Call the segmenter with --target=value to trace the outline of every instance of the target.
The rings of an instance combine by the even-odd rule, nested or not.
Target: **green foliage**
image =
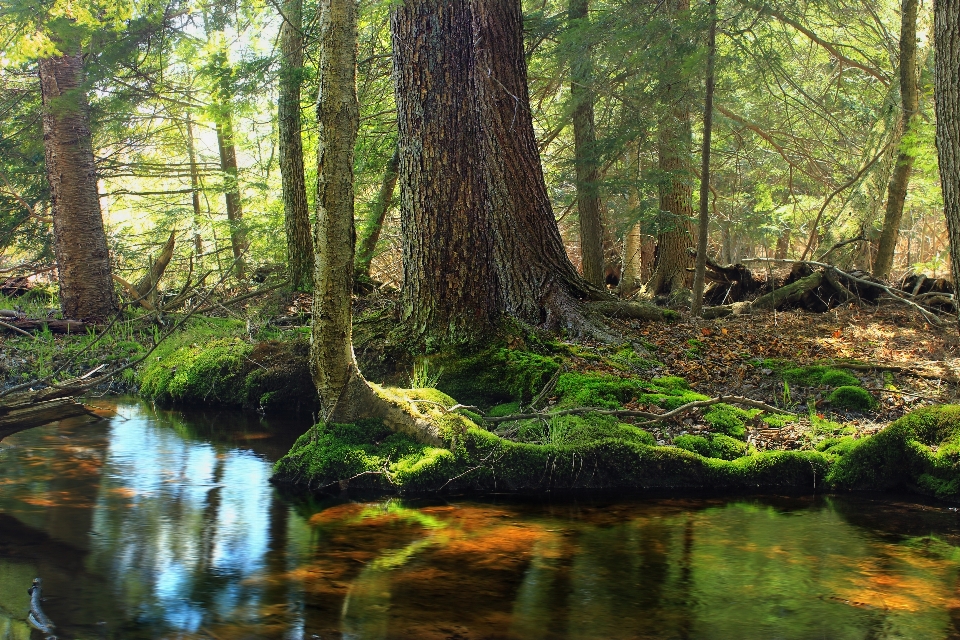
[[[833,466],[827,479],[835,487],[845,489],[886,489],[905,486],[939,498],[960,499],[960,405],[945,405],[920,409],[904,416],[876,435],[844,445],[843,454]]]
[[[827,400],[835,407],[850,409],[855,411],[864,412],[874,409],[878,404],[875,398],[866,390],[858,386],[841,386],[832,391]]]
[[[842,370],[820,365],[795,367],[782,370],[781,374],[785,381],[800,386],[808,387],[827,386],[833,387],[844,386],[860,386],[860,381],[852,375]]]
[[[487,411],[487,415],[490,417],[498,417],[520,413],[521,407],[521,403],[518,401],[514,402],[506,403],[494,406]]]

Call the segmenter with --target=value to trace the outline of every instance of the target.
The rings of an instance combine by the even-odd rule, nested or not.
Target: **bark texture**
[[[575,163],[577,204],[579,219],[583,279],[596,286],[602,287],[604,283],[603,227],[599,189],[600,174],[598,165],[594,110],[593,67],[592,51],[588,45],[580,46],[574,45],[571,52],[570,67],[570,85],[575,148]],[[588,26],[589,0],[570,0],[568,12],[569,23],[576,40],[583,41],[582,30]]]
[[[321,420],[340,420],[356,411],[361,403],[355,396],[367,387],[357,368],[352,345],[352,316],[351,303],[355,245],[353,168],[354,148],[359,120],[359,109],[356,93],[356,3],[352,0],[322,0],[319,10],[321,15],[318,116],[318,172],[317,215],[315,231],[316,262],[314,285],[311,367],[321,406]]]
[[[934,0],[935,81],[936,137],[945,215],[949,234],[953,278],[956,287],[960,280],[960,0]]]
[[[391,205],[399,175],[399,151],[395,150],[385,169],[383,178],[377,198],[372,207],[360,241],[358,247],[356,267],[358,275],[369,277],[372,262],[385,220]]]
[[[708,49],[703,126],[702,157],[699,209],[697,254],[695,264],[691,311],[694,316],[701,316],[708,238],[709,212],[708,203],[710,192],[710,161],[714,89],[715,80],[714,71],[716,44],[716,0],[710,0],[710,22],[708,38]]]
[[[666,294],[681,288],[689,288],[692,284],[693,259],[688,250],[693,247],[694,228],[690,221],[693,215],[690,165],[692,137],[691,131],[688,80],[682,64],[681,39],[677,33],[671,34],[672,47],[678,51],[663,72],[664,76],[661,102],[665,108],[659,123],[658,146],[658,165],[661,175],[659,189],[660,211],[654,272],[646,288],[653,295]],[[689,0],[671,0],[664,5],[671,14],[689,11]]]
[[[117,305],[113,287],[110,259],[100,207],[97,186],[97,174],[92,147],[88,102],[83,85],[83,63],[81,55],[65,55],[40,60],[39,69],[43,106],[43,129],[46,170],[51,192],[54,235],[54,247],[58,268],[61,310],[66,318],[82,319],[103,319],[115,312]]]
[[[303,47],[302,14],[303,0],[287,0],[283,5],[280,39],[281,49],[278,118],[280,164],[284,210],[284,222],[287,244],[287,266],[292,289],[296,291],[309,291],[312,287],[313,265],[313,252],[306,187],[301,130],[301,89],[303,74]]]
[[[235,262],[235,272],[238,278],[243,278],[245,274],[245,264],[244,255],[248,245],[242,218],[242,207],[239,189],[239,173],[236,154],[232,116],[229,105],[222,105],[223,109],[216,125],[216,130],[223,182],[224,196],[231,240],[231,246]]]
[[[910,134],[919,109],[919,96],[917,72],[917,22],[918,0],[903,0],[901,7],[900,60],[901,123],[904,134],[900,140],[896,162],[889,182],[884,221],[874,261],[873,273],[875,277],[886,278],[890,275],[901,222],[908,184],[914,161],[914,153],[910,147],[913,143]]]
[[[487,207],[483,168],[477,150],[481,137],[474,107],[473,74],[473,36],[467,0],[408,0],[393,11],[392,28],[399,137],[401,216],[404,249],[403,316],[414,335],[427,342],[453,344],[477,341],[493,330],[499,318],[501,307],[493,258],[493,236]]]
[[[607,298],[605,292],[588,284],[577,272],[567,256],[548,197],[530,111],[520,5],[516,0],[482,0],[474,3],[472,14],[475,48],[477,114],[482,125],[481,155],[486,183],[486,192],[495,234],[495,258],[505,313],[531,324],[551,328],[564,327],[578,334],[583,328],[583,319],[579,310],[579,300]]]

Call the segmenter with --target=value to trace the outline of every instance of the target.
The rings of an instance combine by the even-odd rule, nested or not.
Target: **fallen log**
[[[5,317],[1,326],[0,324],[0,329],[11,330],[19,333],[42,330],[46,328],[53,333],[66,334],[71,334],[84,333],[91,325],[85,322],[74,320],[55,320],[45,319],[15,318],[9,318]]]
[[[42,580],[38,577],[33,580],[32,585],[27,591],[30,596],[30,610],[28,616],[28,622],[46,636],[46,640],[57,640],[53,632],[55,625],[49,617],[43,612],[41,604],[43,600],[42,595]]]
[[[731,315],[743,315],[748,314],[755,310],[771,310],[776,309],[785,304],[797,302],[807,293],[820,287],[824,280],[824,274],[819,271],[814,273],[764,295],[751,302],[740,302],[731,304],[705,308],[702,316],[706,319],[720,318]]]
[[[36,402],[23,402],[16,404],[0,404],[0,441],[13,434],[63,419],[84,415],[96,416],[72,397],[64,397]]]

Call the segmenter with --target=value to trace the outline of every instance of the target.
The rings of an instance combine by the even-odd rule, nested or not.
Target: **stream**
[[[0,640],[40,639],[26,622],[32,578],[43,578],[46,614],[56,623],[59,640],[87,639],[398,638],[474,640],[499,638],[920,639],[960,638],[960,513],[948,505],[893,496],[848,496],[692,498],[589,498],[524,501],[506,498],[351,502],[344,500],[281,496],[268,481],[273,463],[309,425],[309,418],[268,418],[238,412],[158,409],[135,398],[102,398],[91,401],[108,418],[94,423],[85,417],[26,431],[0,442]]]

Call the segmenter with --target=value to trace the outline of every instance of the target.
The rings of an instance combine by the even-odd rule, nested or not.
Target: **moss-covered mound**
[[[254,344],[247,341],[243,335],[244,325],[237,321],[204,319],[164,342],[145,363],[139,373],[140,393],[149,399],[162,403],[200,404],[244,407],[278,411],[291,410],[312,410],[315,406],[315,393],[309,373],[309,344],[303,337],[288,341],[266,341]]]
[[[843,438],[836,441],[826,451],[839,457],[828,475],[828,482],[839,489],[886,489],[905,487],[925,494],[947,499],[960,499],[960,405],[947,405],[920,409],[901,418],[882,431],[872,437],[856,441],[851,438]]]
[[[276,464],[274,478],[276,482],[329,490],[349,487],[412,494],[480,492],[541,492],[549,490],[679,488],[687,489],[720,488],[813,488],[828,470],[828,458],[820,452],[770,452],[750,455],[730,461],[710,458],[676,447],[654,447],[648,438],[627,431],[566,444],[533,444],[510,441],[472,425],[448,448],[424,446],[391,431],[375,421],[352,425],[319,425],[300,438],[288,454]]]

